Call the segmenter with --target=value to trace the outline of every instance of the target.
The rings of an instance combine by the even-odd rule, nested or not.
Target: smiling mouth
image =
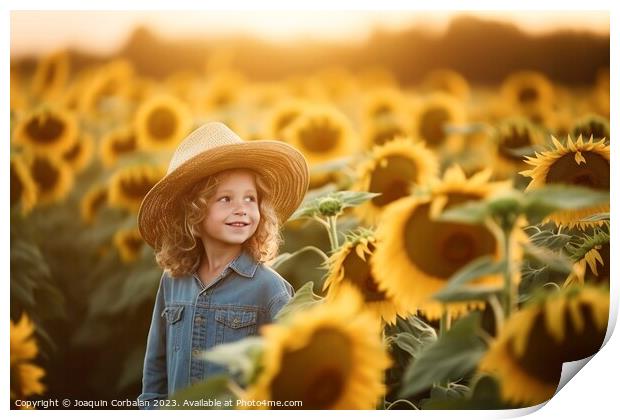
[[[225,223],[229,226],[238,227],[244,227],[249,225],[249,223],[239,222],[236,222],[232,223]]]

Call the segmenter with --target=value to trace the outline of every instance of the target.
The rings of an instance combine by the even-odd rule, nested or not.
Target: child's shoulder
[[[295,291],[288,281],[283,278],[280,274],[270,267],[262,263],[258,263],[254,276],[259,282],[264,283],[269,286],[279,291],[286,291],[292,295]]]

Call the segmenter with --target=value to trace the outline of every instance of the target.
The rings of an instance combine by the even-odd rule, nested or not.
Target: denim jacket
[[[155,408],[154,400],[165,399],[176,391],[218,373],[225,372],[226,367],[200,359],[200,354],[216,345],[235,341],[251,335],[257,335],[261,326],[272,322],[275,315],[291,298],[294,293],[292,286],[272,269],[255,261],[247,251],[242,251],[239,256],[228,265],[219,276],[206,287],[195,274],[179,278],[173,278],[166,272],[162,275],[156,297],[147,343],[143,369],[142,392],[138,397],[140,408]]]

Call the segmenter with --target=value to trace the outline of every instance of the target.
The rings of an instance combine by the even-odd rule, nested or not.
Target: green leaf
[[[331,191],[326,193],[311,197],[310,199],[305,200],[300,207],[288,220],[293,220],[306,217],[312,217],[319,214],[319,204],[326,199],[333,199],[337,200],[342,204],[342,208],[353,207],[380,195],[379,193],[362,192],[352,191],[339,191],[335,192]]]
[[[313,306],[322,302],[323,298],[314,294],[313,291],[313,282],[307,282],[299,289],[295,293],[292,299],[285,305],[281,309],[275,317],[275,322],[282,322],[286,323],[286,320],[296,313],[296,312],[308,309]]]
[[[263,348],[263,338],[256,336],[252,336],[237,341],[215,346],[211,350],[204,352],[202,356],[205,360],[226,366],[230,373],[239,377],[243,383],[250,384],[257,371],[259,359]]]
[[[443,335],[439,337],[437,341],[425,347],[417,359],[413,360],[406,370],[402,382],[402,386],[399,394],[399,398],[405,398],[431,387],[435,383],[439,383],[460,378],[474,369],[487,348],[482,339],[477,336],[480,320],[480,313],[473,313],[456,322],[453,327]]]
[[[541,264],[542,266],[552,270],[567,274],[572,271],[572,261],[566,256],[557,252],[541,247],[529,244],[524,244],[525,257],[533,259]]]
[[[436,393],[435,396],[423,401],[421,405],[423,409],[461,410],[505,409],[510,408],[515,408],[508,405],[501,400],[499,384],[492,376],[484,375],[478,378],[471,390],[461,393],[460,397],[454,394],[442,396]]]
[[[530,226],[526,228],[527,231],[534,230],[534,232],[529,237],[531,243],[537,246],[544,247],[551,250],[558,250],[563,248],[572,238],[572,236],[567,234],[551,231],[553,230],[545,230],[541,229],[537,226]]]
[[[167,409],[182,409],[186,410],[197,409],[230,409],[234,408],[235,395],[229,387],[229,379],[227,375],[215,375],[207,380],[181,390],[173,394],[169,399],[174,401],[174,405],[161,407]],[[207,402],[214,403],[214,407],[205,405]]]
[[[595,190],[588,188],[578,186],[560,185],[549,185],[544,187],[534,189],[524,194],[524,212],[528,220],[532,224],[538,224],[547,216],[555,211],[566,210],[574,210],[609,203],[609,192]]]
[[[448,281],[445,287],[433,296],[434,299],[444,302],[452,302],[476,300],[486,300],[489,296],[501,292],[501,286],[466,286],[468,283],[485,276],[503,272],[506,266],[506,261],[495,261],[492,256],[487,255],[478,258],[466,265],[454,274]]]
[[[606,212],[602,213],[598,213],[582,219],[579,220],[582,222],[590,222],[609,221],[610,219],[610,214],[609,212]]]
[[[466,203],[465,203],[446,210],[442,212],[438,219],[443,221],[450,222],[472,224],[478,224],[483,223],[486,218],[488,217],[489,213],[485,202],[481,201],[471,201]]]

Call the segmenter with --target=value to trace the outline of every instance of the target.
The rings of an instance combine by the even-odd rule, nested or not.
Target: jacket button
[[[200,352],[199,349],[195,348],[194,348],[192,352],[192,353],[194,356],[198,356]]]
[[[203,319],[201,316],[196,316],[195,321],[196,324],[200,325],[202,323]]]

